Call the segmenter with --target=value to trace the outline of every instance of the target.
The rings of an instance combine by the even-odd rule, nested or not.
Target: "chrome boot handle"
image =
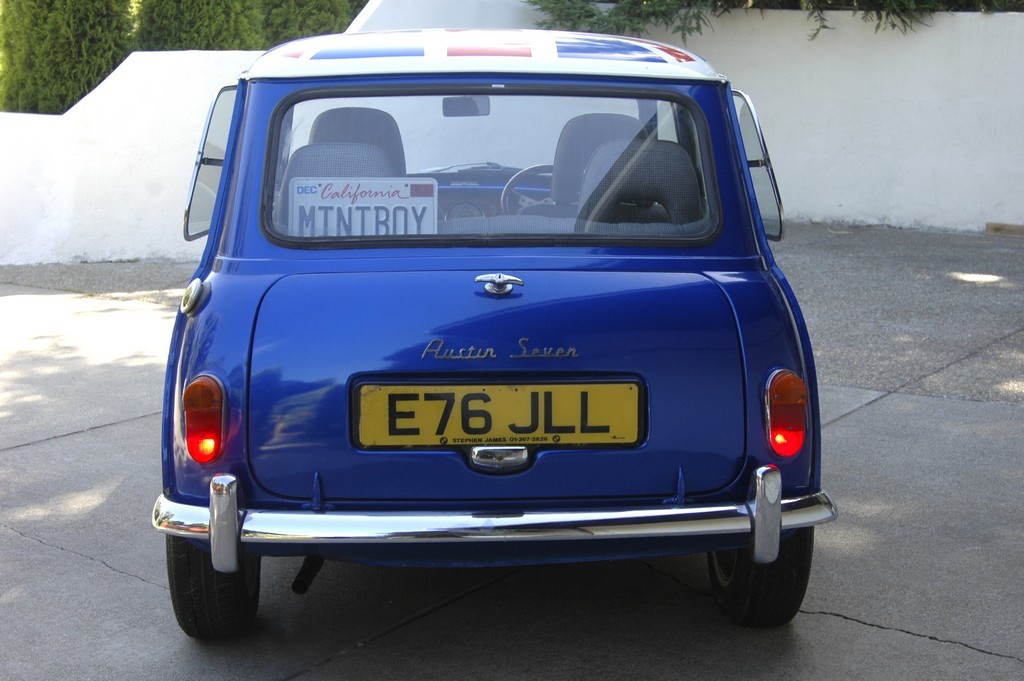
[[[513,285],[524,286],[524,282],[520,278],[510,275],[498,273],[492,274],[485,274],[477,276],[474,280],[477,283],[484,283],[484,290],[488,293],[496,295],[506,295],[512,291]]]

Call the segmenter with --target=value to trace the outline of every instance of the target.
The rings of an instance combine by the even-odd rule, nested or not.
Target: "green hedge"
[[[101,81],[130,52],[132,24],[129,0],[4,0],[0,16],[0,48],[3,52],[3,66],[0,102],[5,110],[51,113],[63,112]]]
[[[358,2],[358,9],[354,9],[348,0],[276,0],[276,6],[267,12],[265,27],[267,45],[276,45],[293,39],[311,35],[343,32],[365,2]]]
[[[0,0],[0,110],[40,113],[63,113],[94,87],[120,63],[131,50],[226,49],[260,50],[302,36],[343,31],[367,0]]]
[[[260,2],[249,0],[139,0],[137,50],[228,49],[253,50],[265,48],[266,43],[263,26],[264,10]]]

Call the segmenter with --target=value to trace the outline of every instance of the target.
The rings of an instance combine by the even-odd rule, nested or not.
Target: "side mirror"
[[[210,109],[204,129],[193,173],[189,191],[189,198],[184,217],[184,237],[186,241],[192,241],[206,235],[210,230],[213,212],[221,176],[236,91],[236,86],[228,86],[220,91]]]
[[[767,237],[772,240],[780,240],[783,235],[783,207],[775,175],[759,121],[751,99],[743,92],[734,90],[733,95],[749,169],[752,179],[759,211]]]

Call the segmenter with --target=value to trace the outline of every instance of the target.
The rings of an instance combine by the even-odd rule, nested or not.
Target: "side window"
[[[783,208],[775,176],[761,127],[751,100],[746,94],[739,91],[733,91],[734,100],[740,123],[741,132],[761,218],[768,238],[778,240],[782,238],[783,230]]]
[[[200,238],[209,232],[223,165],[227,140],[236,92],[235,86],[222,88],[211,107],[206,123],[195,165],[189,192],[189,199],[184,218],[184,238],[189,241]]]

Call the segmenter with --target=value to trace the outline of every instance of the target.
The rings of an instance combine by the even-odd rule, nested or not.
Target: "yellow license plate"
[[[640,441],[640,389],[637,383],[617,382],[613,383],[559,384],[415,385],[363,384],[358,391],[357,441],[361,447],[421,447],[491,445],[632,445]]]

